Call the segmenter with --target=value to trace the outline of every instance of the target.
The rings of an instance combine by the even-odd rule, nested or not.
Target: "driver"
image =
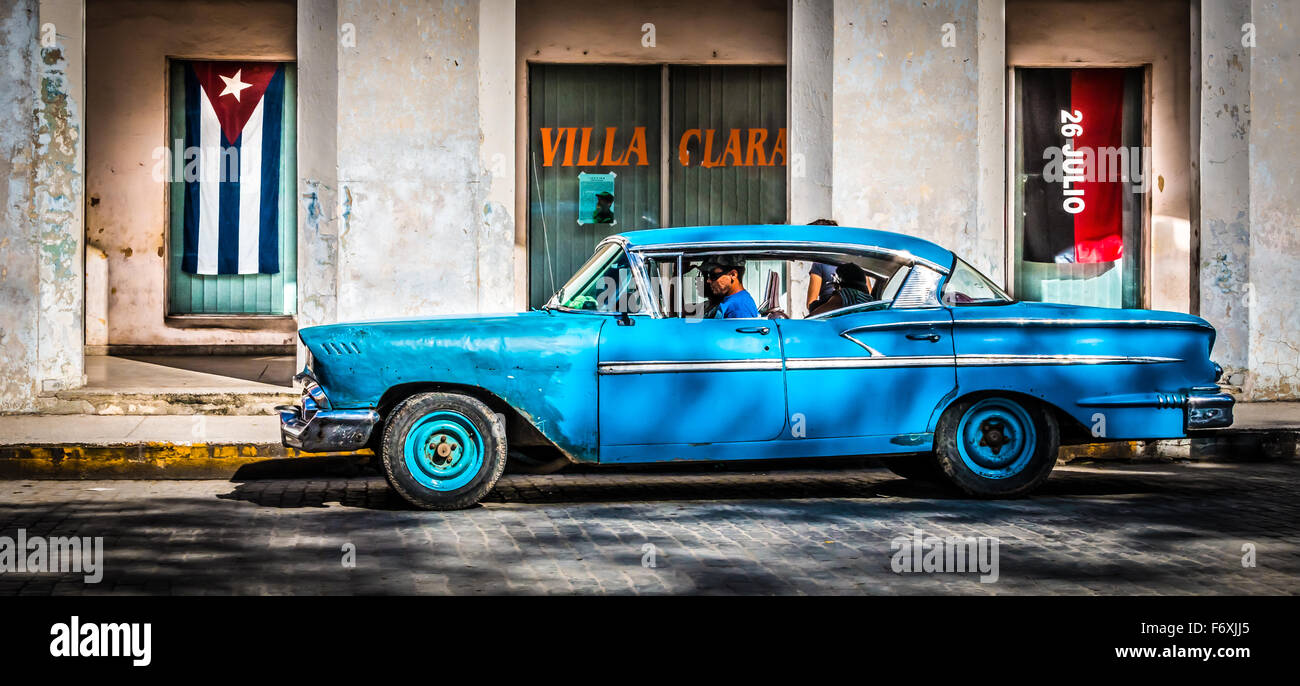
[[[725,256],[720,256],[706,261],[700,268],[712,300],[717,300],[717,307],[707,316],[714,318],[756,318],[761,317],[754,299],[744,288],[741,281],[744,271],[744,265]]]

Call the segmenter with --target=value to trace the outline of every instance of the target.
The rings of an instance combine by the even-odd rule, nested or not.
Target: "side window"
[[[646,258],[647,270],[660,311],[669,317],[708,317],[718,305],[718,295],[713,293],[700,268],[707,263],[720,261],[743,266],[740,284],[753,300],[759,316],[778,319],[831,316],[852,311],[886,307],[903,282],[910,268],[898,257],[886,254],[848,253],[826,250],[787,250],[758,248],[751,253],[724,253],[690,252],[680,255],[657,255]],[[819,281],[810,280],[815,273]]]
[[[1011,298],[994,284],[968,264],[958,258],[944,288],[942,296],[943,304],[950,306],[977,305],[1010,302]]]

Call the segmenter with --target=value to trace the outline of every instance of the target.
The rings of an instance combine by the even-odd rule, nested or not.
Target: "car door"
[[[602,328],[598,358],[599,420],[600,442],[604,446],[691,444],[758,441],[779,437],[785,426],[784,378],[778,333],[771,319],[743,319],[650,318],[630,317],[631,325],[609,320]]]
[[[785,356],[787,402],[796,438],[826,438],[890,436],[922,440],[915,434],[926,434],[933,411],[956,386],[951,313],[944,307],[871,310],[811,320],[780,320],[778,324]]]

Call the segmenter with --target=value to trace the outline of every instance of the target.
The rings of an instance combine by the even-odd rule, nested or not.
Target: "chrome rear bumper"
[[[1231,395],[1214,386],[1194,388],[1187,396],[1185,415],[1185,426],[1187,430],[1196,429],[1225,428],[1233,423],[1233,408],[1235,401]]]

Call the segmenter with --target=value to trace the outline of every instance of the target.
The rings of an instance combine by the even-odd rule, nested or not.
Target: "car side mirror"
[[[618,323],[619,326],[634,326],[635,322],[626,311],[619,314]]]

